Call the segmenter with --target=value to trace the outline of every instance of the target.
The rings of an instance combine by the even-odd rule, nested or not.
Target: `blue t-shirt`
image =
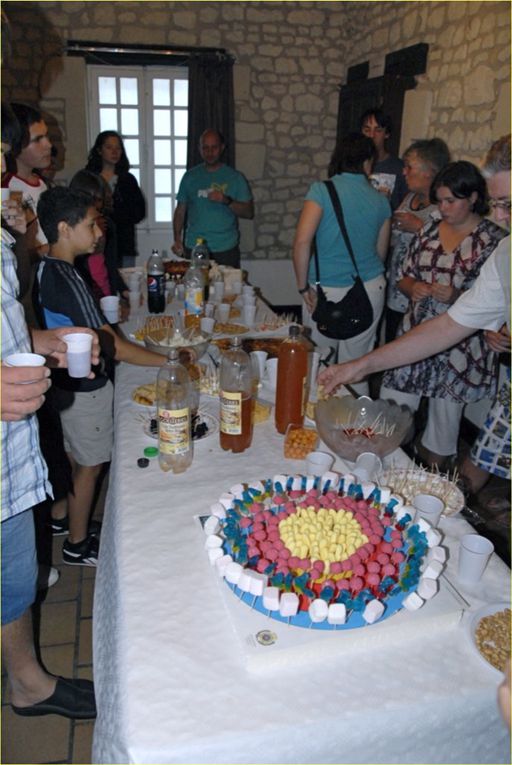
[[[378,255],[376,247],[379,233],[384,221],[391,216],[391,208],[385,196],[373,189],[366,176],[362,174],[342,173],[331,178],[341,202],[346,226],[361,278],[364,282],[375,278],[384,272],[384,265]],[[306,195],[306,200],[313,201],[322,208],[322,217],[316,233],[316,244],[319,257],[321,286],[344,287],[353,285],[354,268],[337,220],[325,182],[314,182]],[[314,262],[312,257],[310,264],[308,277],[311,284],[316,281]]]
[[[187,205],[187,219],[184,245],[192,249],[198,237],[204,237],[210,252],[221,252],[235,247],[239,240],[238,220],[234,212],[225,204],[208,200],[208,191],[218,189],[235,201],[246,202],[252,199],[250,188],[245,178],[241,173],[226,165],[222,165],[216,171],[208,171],[203,163],[186,172],[181,181],[177,197],[177,201]]]

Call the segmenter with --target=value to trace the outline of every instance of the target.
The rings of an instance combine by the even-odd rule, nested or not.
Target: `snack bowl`
[[[197,359],[201,358],[205,352],[211,340],[211,334],[203,332],[194,327],[182,329],[178,327],[170,327],[151,331],[145,335],[144,342],[147,348],[162,355],[167,355],[172,348],[176,348],[180,350],[187,349],[194,351]]]
[[[288,425],[285,436],[284,445],[283,444],[285,458],[298,460],[305,459],[309,453],[317,449],[319,443],[318,432],[313,428],[293,423]]]
[[[407,439],[413,425],[413,414],[408,407],[385,400],[374,400],[364,396],[357,398],[349,396],[331,398],[317,402],[315,409],[316,427],[323,442],[339,457],[354,462],[361,453],[370,451],[382,458],[393,452]]]

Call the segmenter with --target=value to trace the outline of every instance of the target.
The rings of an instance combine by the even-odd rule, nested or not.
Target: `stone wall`
[[[429,43],[428,68],[412,95],[408,112],[412,126],[426,136],[440,135],[448,142],[455,158],[479,160],[492,138],[508,129],[510,66],[510,7],[508,2],[3,2],[12,24],[13,53],[2,81],[4,96],[38,102],[58,120],[69,155],[71,141],[85,148],[85,115],[77,101],[83,87],[73,69],[76,91],[55,87],[61,69],[69,75],[70,60],[61,58],[63,45],[69,39],[104,42],[223,47],[236,57],[235,77],[237,165],[249,178],[256,202],[256,221],[243,224],[243,249],[247,259],[272,261],[289,258],[297,218],[309,183],[324,175],[335,136],[339,84],[345,82],[347,67],[369,59],[371,76],[382,75],[386,53],[420,42]],[[76,168],[67,163],[60,177],[67,178]]]

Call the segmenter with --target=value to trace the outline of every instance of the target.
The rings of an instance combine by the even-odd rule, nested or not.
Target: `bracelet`
[[[310,290],[310,286],[309,283],[302,289],[298,289],[298,293],[302,295],[306,293],[306,292]]]

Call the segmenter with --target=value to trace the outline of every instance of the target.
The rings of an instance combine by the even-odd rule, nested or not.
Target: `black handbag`
[[[373,322],[373,309],[364,285],[359,273],[346,227],[340,200],[335,190],[333,182],[329,180],[325,184],[328,190],[339,225],[343,237],[356,272],[354,276],[354,284],[342,300],[335,302],[328,299],[320,283],[320,275],[318,254],[315,247],[314,252],[316,279],[317,303],[312,318],[315,322],[320,333],[329,338],[339,340],[346,340],[357,336],[369,328]]]

